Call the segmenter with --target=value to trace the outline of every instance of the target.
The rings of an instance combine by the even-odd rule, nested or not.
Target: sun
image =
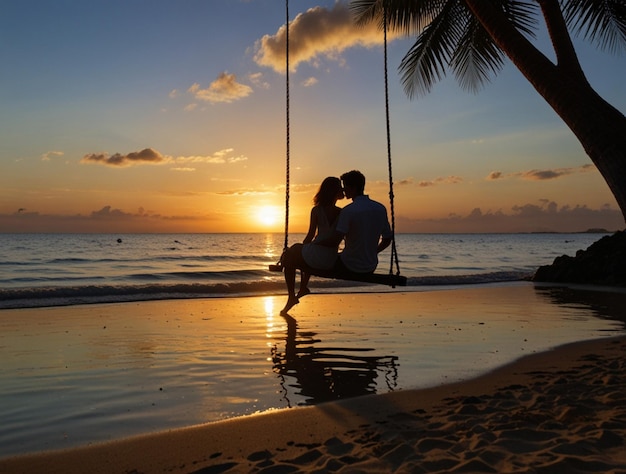
[[[277,224],[279,220],[280,212],[279,208],[275,206],[263,206],[255,209],[255,217],[258,223],[266,227],[270,227]]]

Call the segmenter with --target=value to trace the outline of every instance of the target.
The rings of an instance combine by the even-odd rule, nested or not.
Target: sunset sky
[[[3,0],[0,23],[0,232],[233,232],[284,231],[285,149],[284,0]],[[477,95],[462,90],[451,75],[436,85],[428,96],[410,100],[402,89],[397,68],[413,40],[393,37],[389,45],[391,132],[397,232],[489,232],[578,231],[593,227],[624,228],[623,218],[607,186],[568,128],[510,63]],[[312,197],[324,177],[359,168],[367,177],[366,193],[388,205],[382,35],[377,30],[354,27],[345,1],[290,1],[290,47],[291,159],[290,232],[306,232]],[[582,65],[597,92],[620,110],[626,112],[626,61],[624,55],[612,55],[576,40]],[[551,58],[544,32],[540,32],[538,43]]]

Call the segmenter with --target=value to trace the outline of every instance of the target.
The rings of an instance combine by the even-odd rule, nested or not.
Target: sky
[[[285,1],[265,0],[0,0],[0,232],[284,232],[286,195],[286,83],[284,49]],[[573,232],[600,227],[615,231],[625,224],[612,194],[572,133],[510,63],[478,93],[466,92],[449,73],[427,96],[409,99],[402,87],[397,67],[414,39],[390,36],[388,49],[390,133],[394,188],[394,219],[396,232]],[[381,33],[373,28],[355,28],[345,1],[290,1],[289,148],[289,232],[306,232],[312,198],[323,178],[358,168],[367,178],[366,193],[390,207],[384,85],[384,61]],[[626,111],[626,56],[612,55],[576,39],[580,61],[594,89],[619,110]],[[552,58],[544,34],[540,29],[537,45]]]

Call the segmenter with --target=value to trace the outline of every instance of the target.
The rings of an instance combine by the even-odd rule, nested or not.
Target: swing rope
[[[391,253],[389,273],[393,274],[394,262],[396,269],[396,274],[399,275],[400,271],[398,255],[395,238],[395,217],[392,166],[390,119],[389,93],[388,82],[388,67],[387,38],[387,3],[383,0],[383,32],[384,54],[384,80],[385,102],[386,124],[387,146],[388,175],[389,179],[389,192],[390,208],[392,236],[391,247]]]
[[[289,73],[289,0],[286,0],[285,4],[286,18],[285,52],[286,54],[286,68],[285,72],[286,80],[286,168],[285,209],[285,227],[284,246],[283,251],[288,250],[289,209],[290,187],[290,96]]]
[[[395,284],[406,285],[406,277],[400,277],[400,271],[398,255],[395,239],[395,214],[392,169],[390,124],[390,112],[388,86],[387,28],[387,5],[383,0],[384,71],[385,101],[387,145],[387,155],[389,182],[389,192],[392,236],[391,245],[391,260],[389,272],[390,278],[393,274],[394,262],[396,269],[396,279],[389,281],[376,275],[371,275],[354,278],[366,278],[362,281],[374,281],[380,283],[388,283],[395,287]],[[290,108],[289,59],[289,0],[285,0],[286,21],[285,26],[285,52],[286,58],[285,62],[286,90],[286,175],[285,208],[285,224],[284,251],[288,249],[289,219],[290,169]],[[283,270],[280,262],[269,267],[277,271]]]

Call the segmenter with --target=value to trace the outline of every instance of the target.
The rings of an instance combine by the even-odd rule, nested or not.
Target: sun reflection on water
[[[267,296],[263,298],[263,303],[266,319],[266,337],[268,340],[266,345],[271,348],[275,344],[274,340],[276,336],[275,332],[280,329],[276,327],[274,316],[275,313],[274,308],[275,297],[271,296]],[[267,360],[272,360],[269,356]]]
[[[265,244],[263,249],[263,253],[265,257],[274,259],[277,255],[278,247],[276,241],[276,235],[269,233],[265,234]]]

